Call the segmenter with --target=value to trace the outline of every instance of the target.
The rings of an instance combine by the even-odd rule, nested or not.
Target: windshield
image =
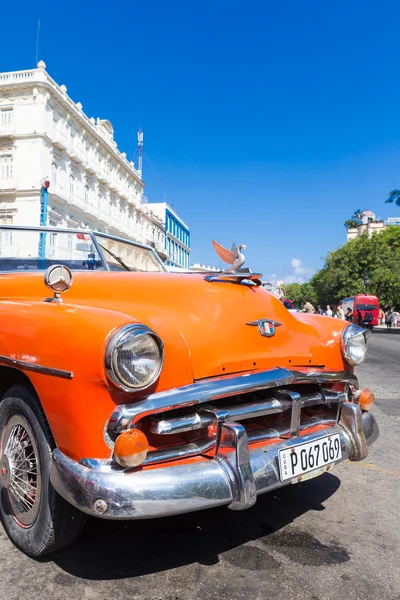
[[[67,232],[9,229],[1,229],[0,234],[0,271],[27,271],[44,270],[55,264],[63,264],[73,270],[104,270],[101,259],[94,245],[90,234]]]
[[[160,272],[164,270],[160,261],[153,251],[149,248],[134,245],[121,241],[106,237],[101,236],[101,234],[96,234],[95,237],[103,253],[110,270],[124,270],[133,271]]]
[[[376,310],[378,309],[378,305],[374,304],[371,304],[357,303],[355,307],[356,309],[361,310]]]
[[[55,264],[62,264],[73,270],[83,270],[100,271],[109,270],[144,271],[159,272],[164,271],[163,265],[156,254],[152,249],[98,234],[54,229],[50,230],[9,228],[0,227],[0,271],[31,271],[44,270]]]

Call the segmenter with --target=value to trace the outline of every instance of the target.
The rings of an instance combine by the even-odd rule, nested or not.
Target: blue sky
[[[72,100],[81,102],[87,115],[112,120],[120,150],[134,157],[138,127],[144,130],[144,178],[149,201],[168,200],[190,226],[192,233],[192,261],[219,265],[210,242],[213,238],[228,246],[234,241],[247,244],[247,264],[267,277],[305,278],[322,266],[322,257],[345,241],[344,221],[356,208],[369,208],[382,218],[400,215],[400,209],[383,203],[389,191],[400,186],[400,139],[399,116],[400,98],[398,24],[400,20],[400,3],[392,1],[337,1],[332,3],[310,0],[285,2],[205,0],[197,3],[178,0],[135,2],[58,2],[22,0],[2,7],[2,45],[0,71],[26,69],[35,66],[37,18],[41,18],[40,58],[46,62],[48,71],[59,84],[64,83]]]

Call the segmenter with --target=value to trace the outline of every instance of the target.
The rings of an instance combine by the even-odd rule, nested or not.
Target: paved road
[[[381,436],[365,462],[340,464],[333,473],[261,497],[251,510],[239,513],[221,509],[161,520],[126,524],[91,520],[79,541],[50,559],[37,563],[16,550],[0,529],[0,557],[1,565],[0,600],[55,600],[68,598],[106,600],[114,599],[169,600],[233,600],[250,599],[355,600],[400,600],[400,463],[399,459],[400,413],[400,334],[375,331],[371,337],[369,359],[357,370],[361,384],[377,391],[378,397],[374,411],[380,423]]]

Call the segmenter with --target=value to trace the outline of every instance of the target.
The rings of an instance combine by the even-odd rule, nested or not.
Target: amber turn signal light
[[[135,429],[130,429],[120,434],[117,439],[114,446],[114,458],[118,464],[124,467],[135,467],[141,465],[146,459],[149,446],[148,440],[142,431]]]
[[[362,410],[370,410],[374,402],[375,398],[374,394],[369,389],[365,388],[364,389],[357,393],[355,397],[355,400]]]

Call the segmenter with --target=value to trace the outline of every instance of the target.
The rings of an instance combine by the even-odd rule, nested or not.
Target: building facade
[[[4,224],[25,225],[36,225],[45,224],[41,220],[41,187],[48,181],[48,209],[45,219],[47,226],[82,227],[117,235],[142,243],[151,245],[160,255],[162,259],[166,259],[165,227],[163,221],[142,202],[144,185],[141,174],[118,148],[114,138],[114,129],[108,120],[89,118],[83,111],[82,104],[71,100],[64,85],[59,86],[46,72],[46,65],[41,61],[36,69],[0,74],[0,222]]]
[[[165,202],[160,203],[151,203],[147,206],[156,216],[160,218],[164,225],[165,229],[165,252],[167,256],[166,264],[173,267],[178,267],[189,268],[190,264],[190,232],[189,228],[173,209],[172,207]]]
[[[375,214],[369,210],[365,210],[360,214],[360,219],[356,227],[354,227],[347,229],[347,241],[354,239],[366,233],[370,238],[373,233],[379,233],[383,231],[388,227],[395,226],[400,226],[400,218],[389,218],[385,220],[376,219]]]

